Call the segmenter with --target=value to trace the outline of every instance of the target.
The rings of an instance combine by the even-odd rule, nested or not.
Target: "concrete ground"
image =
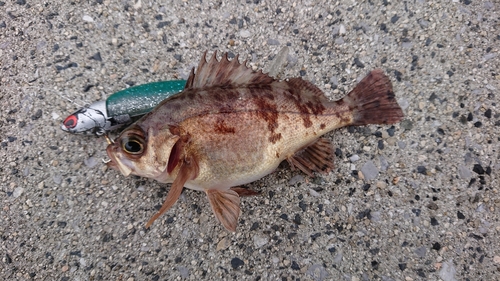
[[[450,280],[498,280],[500,273],[500,152],[500,105],[499,82],[500,4],[496,1],[463,0],[355,1],[213,1],[87,0],[60,1],[4,0],[0,2],[0,211],[0,280]],[[82,105],[100,100],[125,87],[155,81],[186,78],[205,50],[236,53],[256,70],[267,66],[284,45],[291,49],[280,78],[301,77],[316,84],[331,100],[342,98],[370,69],[381,68],[390,76],[399,102],[407,116],[398,125],[343,128],[327,135],[336,147],[335,171],[311,178],[282,164],[273,174],[248,185],[263,195],[242,199],[242,212],[236,234],[227,232],[216,222],[204,193],[186,190],[179,201],[147,231],[143,226],[165,199],[169,186],[145,178],[125,177],[104,165],[106,143],[103,138],[69,134],[60,130],[61,120]]]

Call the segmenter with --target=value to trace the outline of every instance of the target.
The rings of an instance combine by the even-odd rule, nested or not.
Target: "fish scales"
[[[381,70],[374,70],[350,93],[343,100],[330,102],[319,88],[300,78],[278,81],[260,72],[254,72],[236,59],[229,61],[226,55],[218,62],[215,52],[209,61],[202,57],[195,74],[193,70],[186,84],[185,90],[179,94],[163,101],[153,110],[121,134],[107,149],[111,161],[109,165],[119,170],[125,175],[132,174],[154,178],[160,182],[173,183],[166,200],[160,211],[148,222],[148,226],[175,203],[183,187],[205,191],[210,202],[213,212],[226,229],[235,231],[239,212],[239,197],[255,193],[237,186],[254,181],[274,171],[283,159],[310,176],[314,172],[326,172],[333,168],[333,148],[328,140],[320,138],[323,134],[345,125],[388,124],[398,122],[404,116],[394,96],[390,81]]]
[[[184,95],[165,101],[166,107],[159,107],[155,115],[151,114],[139,124],[142,128],[167,124],[175,125],[182,129],[183,133],[193,136],[189,147],[197,157],[202,173],[190,183],[196,189],[225,188],[250,182],[254,180],[250,175],[254,174],[258,178],[262,173],[274,170],[282,161],[326,132],[349,123],[351,114],[348,108],[341,109],[332,102],[327,109],[319,99],[302,97],[283,80],[269,87],[249,88],[216,89],[209,91],[198,91],[192,94],[188,92]]]

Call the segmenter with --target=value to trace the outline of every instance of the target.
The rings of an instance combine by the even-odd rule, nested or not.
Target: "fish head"
[[[168,128],[159,130],[152,128],[143,129],[140,125],[135,124],[126,129],[112,142],[108,146],[106,150],[110,160],[106,165],[119,171],[125,176],[134,175],[156,179],[161,182],[171,182],[173,178],[167,171],[168,163],[172,149],[180,137],[172,133]]]

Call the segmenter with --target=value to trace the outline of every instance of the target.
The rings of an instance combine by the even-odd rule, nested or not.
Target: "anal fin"
[[[171,208],[178,199],[182,192],[184,185],[188,180],[196,178],[198,171],[198,166],[196,161],[192,158],[188,158],[183,160],[180,164],[181,165],[177,176],[172,184],[170,189],[164,202],[160,210],[146,223],[145,227],[148,228],[153,224],[153,222],[169,209]]]
[[[333,147],[329,140],[325,138],[319,138],[318,140],[303,149],[298,151],[293,155],[286,159],[293,168],[297,168],[312,177],[314,172],[319,172],[326,173],[334,168],[333,159],[334,161],[334,156]]]
[[[240,211],[239,202],[240,204],[240,198],[237,192],[231,189],[225,190],[218,190],[210,189],[206,191],[213,212],[217,218],[227,230],[235,233],[237,224]]]

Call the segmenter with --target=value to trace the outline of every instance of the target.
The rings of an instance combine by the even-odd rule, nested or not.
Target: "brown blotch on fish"
[[[273,132],[269,138],[269,141],[274,144],[275,143],[281,139],[282,137],[281,133],[276,134],[274,133]]]
[[[219,119],[215,125],[214,131],[217,133],[226,134],[234,134],[236,131],[234,127],[231,127],[227,125],[223,119]]]
[[[196,70],[192,69],[184,90],[172,98],[162,101],[151,113],[147,114],[120,135],[106,150],[111,161],[109,166],[119,170],[125,175],[136,175],[152,178],[164,183],[173,183],[161,208],[147,223],[147,228],[177,201],[184,187],[205,192],[216,218],[228,231],[235,231],[238,223],[240,197],[258,193],[238,187],[267,175],[274,171],[283,160],[287,160],[292,168],[296,168],[311,176],[318,172],[325,173],[333,169],[334,150],[329,140],[320,136],[343,126],[374,124],[391,124],[399,122],[403,117],[403,113],[396,101],[389,78],[379,69],[373,70],[343,99],[335,102],[329,101],[321,90],[308,81],[298,78],[280,81],[260,72],[256,72],[239,62],[237,57],[230,61],[225,53],[219,62],[215,52],[208,60],[205,52]],[[145,150],[135,154],[125,151],[121,144],[130,137],[138,138]]]
[[[272,135],[273,134],[274,134],[275,129],[277,129],[279,125],[278,120],[278,110],[277,106],[274,102],[270,102],[264,98],[262,97],[257,97],[253,100],[257,106],[256,114],[263,120],[268,124],[268,129]]]

